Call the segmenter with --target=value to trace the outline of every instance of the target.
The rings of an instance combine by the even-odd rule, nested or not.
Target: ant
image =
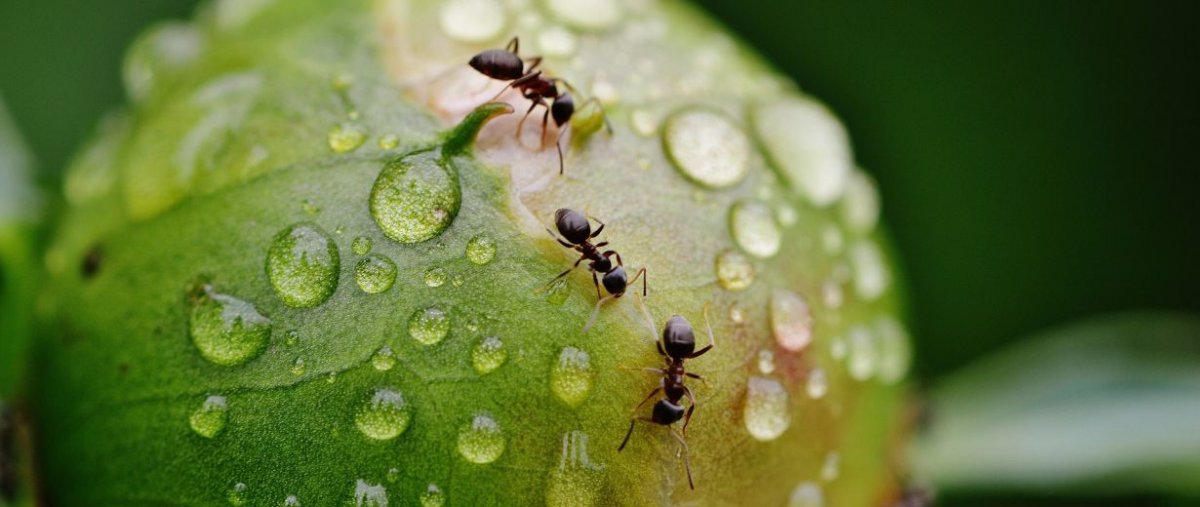
[[[632,418],[626,436],[617,451],[622,451],[629,441],[636,423],[639,421],[666,426],[670,434],[680,443],[690,488],[695,490],[688,457],[688,447],[686,441],[686,431],[696,407],[696,401],[690,389],[684,383],[685,376],[705,382],[704,378],[696,374],[685,371],[684,360],[697,358],[716,346],[711,326],[708,322],[706,306],[704,316],[710,343],[699,350],[695,350],[696,343],[692,325],[680,315],[673,315],[664,325],[661,341],[656,340],[658,352],[665,358],[666,368],[644,368],[645,371],[661,375],[660,384],[640,403],[632,410],[636,411],[661,392],[666,396],[655,403],[650,417],[641,416]],[[672,425],[682,418],[684,422],[681,432],[676,432]],[[685,397],[689,400],[689,405],[686,410],[680,402]],[[648,314],[647,317],[653,329],[653,323]]]
[[[540,105],[546,109],[542,121],[541,148],[545,143],[545,134],[548,121],[551,117],[559,131],[555,144],[558,155],[560,175],[564,173],[563,155],[560,142],[566,126],[576,112],[576,105],[571,94],[558,88],[559,83],[572,92],[576,91],[569,83],[560,78],[547,77],[541,70],[536,70],[542,62],[542,57],[537,56],[529,58],[528,65],[519,55],[519,38],[514,36],[503,49],[488,49],[473,56],[468,63],[473,69],[490,78],[510,82],[492,100],[511,88],[520,91],[523,97],[531,101],[531,105],[518,124],[515,135],[519,140],[523,124],[536,107]],[[593,98],[584,101],[583,105],[593,103],[604,112],[597,98]],[[607,130],[611,135],[612,129],[606,117],[604,123]]]
[[[555,211],[555,224],[561,238],[547,227],[547,231],[563,246],[578,252],[580,256],[573,265],[556,276],[551,283],[565,276],[580,265],[585,260],[589,261],[588,268],[591,272],[598,299],[597,305],[584,329],[590,328],[602,304],[611,299],[619,298],[625,294],[628,285],[641,278],[643,282],[643,296],[647,295],[646,268],[639,269],[632,280],[628,279],[620,254],[614,250],[599,250],[608,245],[608,240],[594,244],[590,241],[595,238],[603,231],[605,224],[596,219],[599,226],[593,232],[588,217],[576,210],[561,208]],[[602,296],[600,289],[601,283],[609,296]],[[611,257],[616,257],[617,263],[613,265]],[[598,280],[597,273],[603,275]]]

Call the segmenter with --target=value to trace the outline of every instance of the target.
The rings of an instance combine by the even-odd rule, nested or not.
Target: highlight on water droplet
[[[450,328],[450,318],[446,312],[436,307],[429,307],[415,311],[409,320],[408,329],[410,336],[423,345],[429,346],[437,344],[448,335]]]
[[[840,203],[840,211],[843,222],[853,231],[859,233],[867,233],[874,229],[878,222],[880,211],[880,203],[875,181],[863,171],[857,170],[851,173],[847,183],[847,187]]]
[[[240,507],[246,505],[246,491],[248,488],[246,484],[241,482],[238,482],[231,487],[227,493],[227,500],[230,505],[236,507]]]
[[[388,507],[388,497],[386,489],[383,485],[379,484],[372,485],[361,479],[358,479],[355,484],[354,493],[354,507]]]
[[[448,280],[449,276],[445,269],[440,267],[435,267],[426,271],[423,278],[425,285],[431,288],[435,288],[443,286]]]
[[[808,304],[802,297],[791,291],[783,289],[774,289],[772,293],[769,305],[769,315],[773,333],[776,341],[782,348],[794,352],[798,352],[808,347],[812,340],[812,332],[814,321]]]
[[[819,485],[814,482],[806,481],[796,486],[793,490],[789,498],[788,507],[824,507],[824,496],[822,490]]]
[[[374,368],[379,371],[389,371],[394,367],[397,361],[395,354],[388,345],[384,345],[373,355],[371,361]]]
[[[259,313],[253,305],[235,297],[215,292],[211,285],[202,285],[198,291],[194,290],[188,295],[191,305],[189,320],[189,332],[194,345],[203,357],[210,362],[224,366],[240,365],[260,355],[266,348],[272,329],[271,321]]]
[[[213,438],[220,434],[225,428],[228,414],[228,406],[225,396],[212,395],[207,397],[200,407],[193,411],[189,419],[190,427],[196,434],[205,438]]]
[[[867,327],[859,325],[850,329],[848,333],[848,371],[855,380],[864,381],[876,374],[877,370],[879,357],[876,337]]]
[[[566,347],[561,352],[551,374],[551,390],[558,398],[569,406],[577,406],[585,400],[590,393],[594,373],[591,368],[589,354],[583,350],[573,347]]]
[[[876,319],[873,326],[878,340],[879,359],[878,370],[878,379],[885,384],[894,384],[904,378],[909,369],[911,361],[911,349],[909,336],[903,325],[893,316],[884,314]]]
[[[502,431],[499,425],[489,413],[481,412],[473,417],[471,421],[460,429],[457,441],[457,449],[460,455],[471,463],[485,464],[494,462],[503,454],[506,444]]]
[[[360,407],[355,416],[355,424],[359,431],[368,438],[379,440],[388,440],[396,438],[406,430],[412,418],[412,409],[405,399],[400,391],[392,388],[377,388],[372,394]]]
[[[773,164],[786,179],[815,205],[823,207],[836,201],[845,189],[850,171],[852,158],[846,133],[843,127],[825,107],[811,100],[796,98],[765,102],[754,109],[752,114],[755,131]]]
[[[496,253],[496,246],[495,241],[485,234],[481,234],[475,236],[470,239],[466,247],[466,255],[469,261],[477,265],[484,265],[489,263],[494,257]]]
[[[732,237],[741,249],[747,253],[759,258],[770,258],[778,252],[782,243],[782,233],[774,218],[772,210],[763,203],[751,201],[744,201],[736,204],[731,208],[729,219]]]
[[[360,256],[364,256],[371,252],[373,245],[373,241],[370,237],[364,236],[358,236],[352,242],[351,249],[354,254]]]
[[[310,308],[321,304],[333,294],[337,286],[340,269],[340,256],[336,245],[330,237],[313,223],[297,223],[283,230],[275,236],[267,255],[266,272],[278,297],[287,305],[296,308]]]
[[[663,128],[663,144],[665,152],[678,170],[691,181],[710,188],[724,188],[732,186],[743,180],[747,172],[750,152],[750,142],[744,131],[733,120],[723,113],[705,108],[690,108],[670,115]]]
[[[726,250],[716,257],[715,266],[718,283],[727,290],[738,291],[748,288],[755,281],[756,271],[749,259],[734,250]]]
[[[490,373],[503,365],[507,358],[507,351],[502,340],[498,337],[494,336],[487,336],[480,340],[474,347],[472,351],[472,363],[475,370],[478,374],[483,375]]]
[[[419,500],[422,507],[443,507],[446,502],[446,496],[442,489],[435,484],[431,483],[427,486],[425,491],[421,493]]]
[[[875,243],[869,240],[862,240],[854,244],[850,251],[850,258],[854,273],[854,285],[856,294],[865,300],[871,301],[882,295],[890,283],[890,276],[882,255]]]
[[[604,482],[603,465],[592,463],[588,453],[588,435],[581,431],[572,431],[563,435],[559,466],[551,472],[548,482],[545,499],[547,507],[590,507],[598,504],[602,493]]]
[[[352,151],[361,146],[365,141],[367,137],[367,132],[365,128],[357,123],[349,122],[341,122],[332,128],[329,132],[327,141],[330,149],[336,153],[344,153]]]
[[[397,273],[397,267],[391,259],[378,254],[371,254],[357,261],[355,272],[355,280],[361,290],[369,294],[376,294],[384,292],[391,288],[394,283]]]
[[[791,423],[790,397],[783,385],[776,380],[765,377],[751,376],[747,385],[747,392],[743,412],[743,418],[744,424],[751,436],[760,441],[768,441],[775,440],[787,430]]]
[[[818,366],[809,371],[806,381],[806,393],[812,399],[819,399],[824,397],[828,391],[828,379],[826,371]]]
[[[374,183],[369,200],[369,206],[373,218],[385,235],[399,243],[415,243],[425,241],[439,235],[451,224],[458,212],[461,204],[461,191],[456,170],[435,151],[424,151],[392,160],[386,164]]]
[[[286,507],[300,507],[303,506],[296,495],[289,495],[284,499],[283,506]]]
[[[839,475],[840,471],[841,455],[836,451],[831,451],[827,453],[823,462],[820,474],[823,481],[828,482],[836,480]]]

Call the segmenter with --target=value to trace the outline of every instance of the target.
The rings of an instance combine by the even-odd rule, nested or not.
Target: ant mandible
[[[542,121],[541,145],[539,149],[544,147],[548,120],[552,117],[559,132],[555,142],[560,169],[560,175],[564,173],[563,155],[561,145],[561,138],[565,131],[564,125],[568,125],[576,110],[574,99],[570,93],[558,90],[559,83],[573,92],[574,88],[563,79],[548,77],[536,68],[543,62],[540,56],[530,57],[528,65],[519,56],[519,38],[514,36],[503,49],[489,49],[475,55],[468,63],[472,68],[490,78],[510,83],[495,96],[497,97],[509,88],[518,89],[523,97],[531,101],[531,105],[518,124],[515,135],[519,140],[524,122],[537,106],[542,106],[545,110]],[[604,113],[598,100],[593,97],[582,104],[594,103]],[[603,124],[611,135],[612,129],[606,117]]]
[[[628,277],[620,254],[612,249],[601,251],[602,248],[608,245],[608,241],[591,243],[604,229],[605,223],[595,220],[600,225],[593,232],[589,219],[583,214],[572,209],[560,208],[555,213],[555,225],[561,238],[547,228],[548,232],[563,246],[581,254],[573,265],[556,276],[551,283],[567,275],[585,260],[589,261],[588,268],[591,272],[598,299],[597,305],[584,329],[590,328],[602,304],[609,300],[623,297],[630,282],[635,283],[640,277],[643,282],[643,296],[647,295],[646,268],[639,269],[631,281]],[[602,297],[600,289],[601,284],[609,295]],[[611,256],[616,258],[616,265],[612,264]],[[597,273],[602,275],[598,280]]]
[[[696,401],[690,389],[684,384],[685,376],[704,381],[701,376],[685,371],[684,360],[697,358],[710,350],[715,346],[712,329],[708,322],[706,306],[704,314],[710,344],[695,351],[695,338],[692,326],[686,319],[678,315],[672,316],[664,326],[661,341],[656,340],[658,352],[665,358],[666,368],[644,368],[645,371],[661,375],[660,384],[640,403],[632,410],[636,411],[661,392],[666,396],[654,404],[651,417],[641,416],[632,418],[627,433],[618,449],[620,453],[629,441],[636,423],[640,421],[665,426],[670,434],[680,443],[690,488],[694,489],[686,440],[686,431],[696,407]],[[672,425],[682,418],[684,422],[681,431],[676,432]],[[685,411],[681,401],[685,396],[690,404]],[[653,329],[652,319],[650,323]]]

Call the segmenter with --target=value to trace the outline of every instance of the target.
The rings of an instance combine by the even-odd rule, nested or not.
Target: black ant
[[[589,261],[588,268],[591,272],[598,299],[597,306],[584,330],[589,329],[602,304],[611,299],[619,298],[624,295],[629,284],[641,278],[643,282],[643,296],[647,295],[646,268],[639,269],[631,281],[629,280],[619,253],[611,249],[603,251],[599,250],[608,245],[607,241],[592,244],[591,240],[595,238],[603,231],[605,224],[596,219],[599,226],[593,232],[589,220],[583,213],[562,207],[555,212],[555,225],[562,238],[555,235],[553,231],[547,230],[562,246],[579,252],[580,256],[571,267],[565,270],[554,278],[551,283],[565,276],[577,267],[585,260]],[[600,289],[601,283],[609,296],[602,296]],[[616,258],[616,265],[612,264],[611,256]],[[597,273],[603,275],[598,280]]]
[[[510,83],[495,96],[497,97],[509,88],[518,89],[523,97],[531,101],[531,105],[518,124],[515,134],[519,140],[524,122],[538,105],[546,109],[542,122],[541,149],[545,142],[545,134],[548,120],[552,117],[559,132],[555,142],[560,168],[560,175],[564,173],[563,155],[560,142],[566,126],[576,111],[575,103],[571,94],[558,88],[559,83],[574,93],[574,88],[563,79],[548,77],[540,70],[536,70],[543,60],[540,56],[530,58],[528,64],[519,57],[519,37],[513,37],[503,49],[489,49],[475,55],[468,63],[472,68],[490,78]],[[593,97],[582,104],[593,103],[603,111],[599,101]],[[612,129],[605,117],[604,122],[607,131],[611,134]]]
[[[704,315],[710,343],[699,350],[695,350],[696,343],[692,326],[686,319],[678,315],[672,316],[664,325],[661,342],[656,340],[658,352],[665,358],[666,368],[644,368],[645,371],[661,375],[660,385],[632,410],[637,410],[661,392],[666,396],[660,400],[654,405],[651,417],[632,417],[626,436],[617,451],[622,451],[629,441],[636,423],[639,421],[666,426],[670,434],[680,443],[690,488],[694,490],[686,440],[686,431],[696,407],[696,401],[690,389],[684,384],[685,376],[704,381],[699,375],[685,371],[684,360],[699,357],[713,348],[715,343],[711,326],[708,322],[706,307]],[[684,420],[682,431],[676,432],[672,425],[682,419]],[[685,397],[689,400],[689,405],[686,410],[680,402]]]

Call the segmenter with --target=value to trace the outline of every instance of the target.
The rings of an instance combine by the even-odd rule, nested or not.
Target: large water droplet
[[[229,366],[242,364],[260,355],[265,349],[272,330],[271,321],[259,313],[250,303],[228,295],[216,293],[211,286],[205,284],[200,292],[191,294],[192,305],[189,322],[190,335],[195,346],[205,359],[218,365]]]
[[[559,355],[558,360],[551,373],[551,389],[557,397],[569,406],[576,406],[583,402],[589,395],[594,374],[591,368],[589,355],[583,350],[573,347],[566,347]]]
[[[374,368],[379,371],[389,371],[394,367],[397,361],[395,354],[389,346],[383,345],[372,357],[371,361]]]
[[[779,251],[782,241],[782,232],[776,223],[771,209],[762,203],[746,201],[736,204],[731,208],[730,219],[731,234],[739,247],[748,254],[761,258],[768,258],[774,255]]]
[[[367,132],[364,127],[356,123],[350,122],[342,122],[332,128],[328,134],[328,144],[331,150],[337,153],[344,153],[352,151],[356,149],[363,144],[367,137]]]
[[[466,255],[470,262],[479,265],[484,265],[490,262],[494,257],[496,253],[496,242],[487,235],[481,234],[475,236],[470,239],[466,247]]]
[[[756,275],[755,268],[745,256],[733,250],[727,250],[717,255],[715,266],[717,278],[720,285],[727,290],[738,291],[748,288],[754,281]]]
[[[373,241],[370,237],[364,236],[359,236],[354,239],[351,246],[352,251],[355,255],[364,256],[371,252],[373,245]]]
[[[419,500],[422,507],[443,507],[446,502],[446,495],[438,485],[430,483],[427,487],[425,491],[421,493]]]
[[[736,184],[744,178],[747,172],[750,150],[750,142],[743,130],[730,117],[713,110],[696,108],[679,112],[669,117],[663,129],[664,150],[677,168],[692,181],[711,188],[725,188]]]
[[[812,341],[813,318],[810,309],[806,301],[796,293],[782,289],[775,289],[772,293],[769,309],[769,314],[773,332],[777,343],[786,350],[793,351],[799,351],[805,349]]]
[[[751,436],[760,441],[770,441],[780,437],[791,424],[790,398],[785,388],[776,380],[764,377],[753,376],[749,379],[743,413],[744,424]]]
[[[817,206],[824,206],[832,203],[842,195],[850,172],[851,156],[846,133],[843,127],[824,106],[812,101],[795,98],[766,103],[756,108],[753,114],[755,130],[773,163],[788,180]]]
[[[246,491],[248,487],[245,483],[239,482],[234,484],[227,493],[227,500],[230,505],[236,507],[240,507],[246,505]]]
[[[360,289],[369,294],[376,294],[384,292],[391,288],[397,275],[397,267],[393,261],[386,257],[378,254],[372,254],[359,260],[355,269],[355,279]]]
[[[483,375],[492,372],[503,364],[507,358],[507,352],[501,339],[495,336],[487,336],[474,346],[472,353],[472,361],[474,369],[478,374]]]
[[[848,335],[848,370],[852,378],[861,381],[867,380],[876,373],[879,358],[877,342],[875,337],[867,327],[859,325],[849,330]]]
[[[908,334],[901,323],[889,315],[884,315],[875,320],[874,326],[878,339],[879,356],[878,375],[879,380],[888,384],[893,384],[904,378],[908,371],[911,361],[911,351]]]
[[[195,433],[206,438],[213,438],[221,433],[226,425],[228,410],[227,400],[224,396],[213,395],[207,397],[200,407],[193,412],[189,419],[189,424]]]
[[[442,5],[439,16],[440,26],[443,32],[450,37],[462,42],[476,43],[489,41],[499,35],[506,22],[504,7],[496,0],[450,0]]]
[[[429,307],[415,311],[409,320],[408,329],[410,336],[422,344],[427,346],[437,344],[448,335],[450,328],[450,319],[446,312],[436,307]]]
[[[412,416],[412,409],[399,391],[388,388],[377,388],[372,395],[358,410],[355,417],[355,423],[360,432],[367,437],[378,440],[389,440],[397,437],[407,429]]]
[[[789,498],[788,507],[824,507],[824,496],[820,486],[813,482],[803,482],[797,486],[792,492]]]
[[[382,484],[372,485],[361,479],[358,479],[355,484],[354,497],[355,507],[388,507],[388,496],[385,488]]]
[[[588,435],[580,431],[571,431],[563,436],[562,447],[559,466],[550,474],[545,498],[547,507],[590,507],[599,503],[603,486],[603,469],[601,465],[592,463],[588,454]]]
[[[457,440],[457,449],[461,456],[472,463],[483,464],[494,462],[503,454],[506,444],[502,431],[499,425],[490,414],[483,412],[475,415],[469,423],[461,428]]]
[[[386,164],[373,185],[370,197],[370,209],[375,222],[388,237],[401,243],[415,243],[430,239],[440,234],[451,224],[459,210],[461,202],[461,191],[456,171],[434,151],[426,151],[401,157]]]
[[[828,391],[828,378],[825,370],[818,367],[809,371],[806,383],[806,392],[811,399],[819,399],[825,396]]]
[[[611,26],[618,22],[621,16],[621,7],[618,1],[614,0],[548,0],[546,4],[555,17],[577,28],[588,30],[602,30]]]
[[[854,244],[850,251],[850,259],[853,266],[855,292],[863,299],[869,301],[876,299],[885,291],[890,282],[890,275],[878,247],[871,240],[864,240]]]
[[[276,293],[284,303],[291,307],[306,308],[317,306],[329,298],[337,287],[340,268],[340,259],[337,246],[327,234],[313,223],[299,223],[285,229],[276,235],[268,252],[266,264],[266,271]]]
[[[840,204],[840,208],[842,219],[851,230],[860,233],[870,232],[877,224],[880,212],[880,204],[875,182],[870,176],[861,171],[853,171],[850,176],[845,193]]]

